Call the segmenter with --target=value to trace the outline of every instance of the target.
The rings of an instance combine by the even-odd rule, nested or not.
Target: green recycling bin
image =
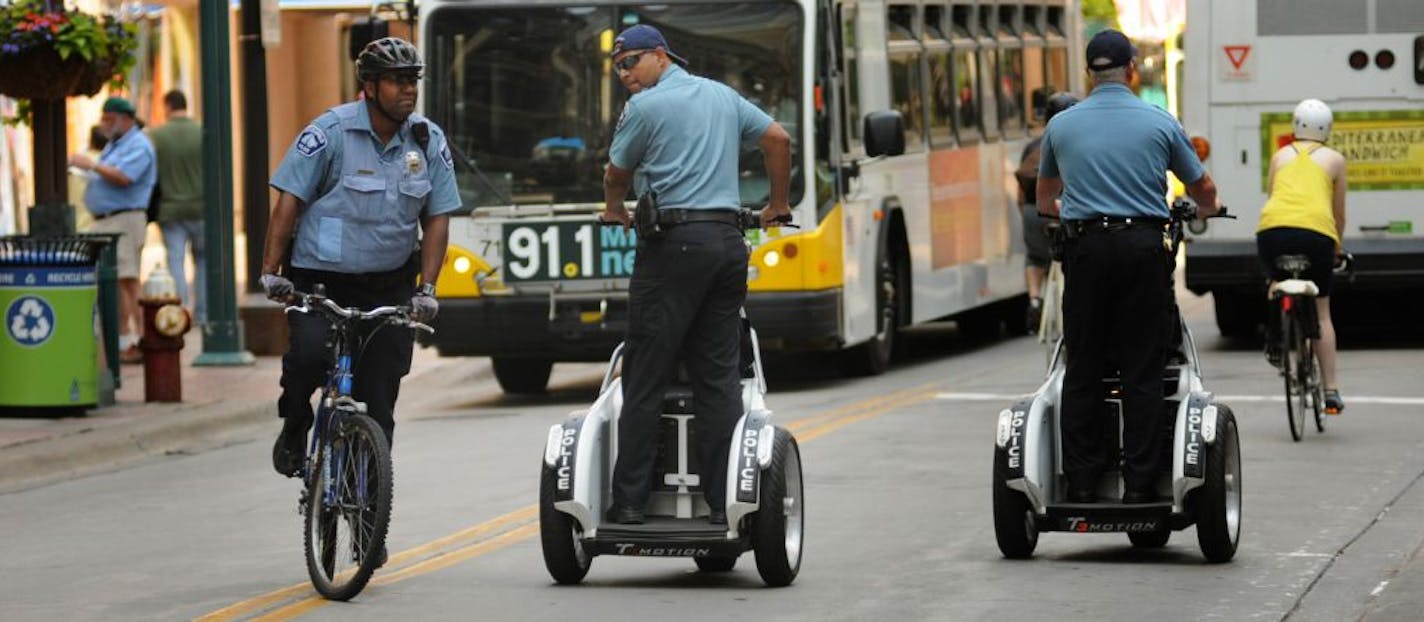
[[[104,240],[74,236],[52,238],[13,236],[0,238],[0,311],[5,325],[0,330],[0,409],[11,414],[56,410],[81,410],[94,407],[97,400],[98,345],[97,264]]]

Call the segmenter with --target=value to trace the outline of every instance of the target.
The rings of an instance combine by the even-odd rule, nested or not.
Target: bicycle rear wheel
[[[393,488],[393,474],[389,450],[384,434],[377,423],[367,416],[350,414],[334,431],[329,441],[320,448],[308,491],[305,524],[305,548],[308,571],[314,587],[323,597],[333,600],[349,600],[363,589],[382,557],[389,521]]]
[[[1323,402],[1323,386],[1321,380],[1320,364],[1315,356],[1313,340],[1304,339],[1304,355],[1302,359],[1302,382],[1301,400],[1303,405],[1308,403],[1313,415],[1317,432],[1325,433],[1325,420]]]
[[[1300,371],[1303,352],[1301,342],[1304,337],[1294,313],[1282,309],[1281,326],[1283,374],[1285,389],[1285,402],[1292,439],[1298,443],[1303,437],[1305,423],[1304,419],[1305,409],[1304,399],[1300,397],[1300,405],[1296,405],[1297,397],[1303,395]]]

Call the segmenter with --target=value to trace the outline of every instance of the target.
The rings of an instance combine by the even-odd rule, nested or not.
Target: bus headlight
[[[467,274],[472,268],[472,263],[469,258],[461,256],[456,258],[453,263],[453,267],[456,272],[460,274]]]
[[[768,268],[777,266],[780,262],[781,256],[777,251],[772,250],[765,253],[763,257],[763,262]]]

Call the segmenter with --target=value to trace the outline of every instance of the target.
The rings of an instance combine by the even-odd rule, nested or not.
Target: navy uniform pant
[[[629,326],[624,352],[622,377],[624,402],[618,429],[618,454],[613,477],[613,502],[626,507],[643,508],[650,495],[660,417],[666,388],[681,362],[686,366],[694,398],[694,432],[699,441],[700,482],[709,506],[720,507],[725,499],[726,459],[732,432],[743,410],[739,370],[741,335],[740,311],[745,300],[749,250],[742,231],[726,223],[699,222],[672,226],[659,241],[640,241],[629,291]]]
[[[1115,422],[1105,403],[1104,378],[1118,372],[1122,384],[1124,482],[1130,489],[1149,490],[1162,466],[1163,377],[1169,329],[1168,278],[1164,271],[1167,258],[1161,228],[1139,227],[1110,232],[1090,232],[1065,242],[1064,336],[1066,351],[1066,373],[1062,393],[1061,429],[1064,471],[1075,488],[1091,488],[1115,456],[1108,456],[1104,436],[1116,433]]]
[[[367,405],[367,414],[381,426],[388,442],[392,442],[394,425],[393,414],[401,380],[410,370],[414,338],[411,330],[368,322],[357,328],[361,347],[353,353],[353,397]],[[284,355],[281,382],[283,391],[278,403],[279,416],[309,423],[313,420],[312,395],[326,383],[327,374],[333,365],[332,350],[327,345],[333,337],[329,320],[319,313],[287,313],[289,328],[289,351]],[[290,270],[290,277],[298,291],[310,293],[315,284],[325,284],[327,296],[342,306],[368,309],[384,305],[407,305],[412,294],[414,280],[406,267],[390,273],[356,275],[297,269]]]

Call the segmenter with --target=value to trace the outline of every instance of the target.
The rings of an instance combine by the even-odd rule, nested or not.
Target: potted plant
[[[136,26],[111,16],[94,16],[78,10],[67,10],[61,0],[14,0],[11,4],[0,6],[0,94],[20,99],[59,100],[69,96],[88,96],[97,93],[106,82],[120,82],[135,61],[134,52],[138,43]]]

